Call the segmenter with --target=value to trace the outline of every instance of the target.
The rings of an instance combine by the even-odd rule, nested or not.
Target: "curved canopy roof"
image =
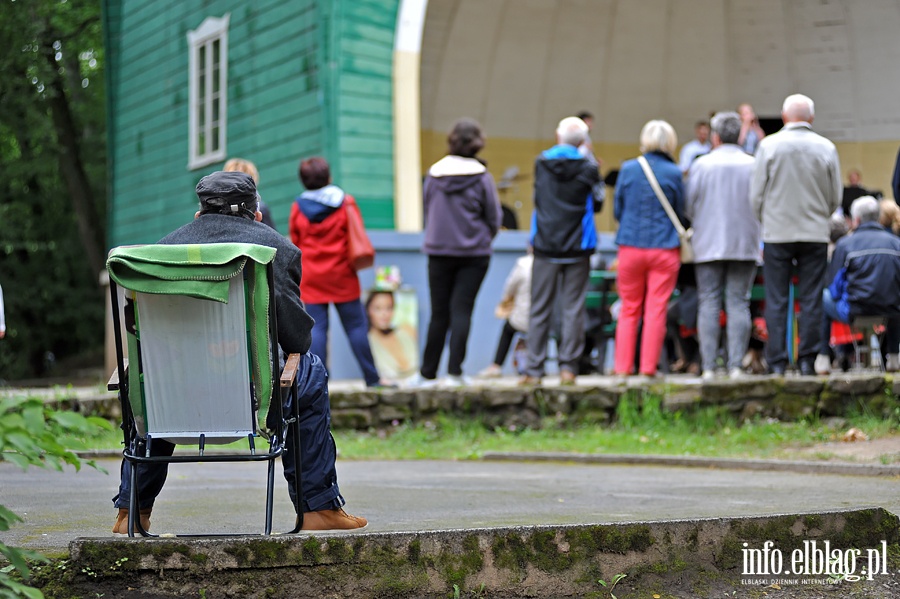
[[[900,44],[895,43],[900,27],[900,0],[429,0],[422,45],[421,97],[423,129],[446,131],[456,118],[466,115],[480,120],[489,136],[549,139],[559,119],[585,109],[596,115],[593,137],[611,142],[635,143],[642,124],[653,117],[670,120],[682,139],[690,139],[694,122],[717,110],[734,109],[740,102],[750,102],[761,117],[779,117],[782,100],[791,93],[805,93],[816,102],[816,130],[836,141],[900,140]]]

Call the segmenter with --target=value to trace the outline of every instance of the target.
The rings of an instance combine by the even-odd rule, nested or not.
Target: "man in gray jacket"
[[[802,315],[799,328],[800,342],[798,361],[802,375],[814,375],[814,361],[820,345],[822,313],[822,292],[827,265],[827,244],[829,240],[829,217],[841,204],[842,188],[838,155],[833,142],[813,132],[814,104],[810,98],[796,93],[786,98],[783,105],[782,116],[785,125],[779,132],[765,138],[758,147],[750,194],[751,202],[763,229],[766,302],[765,316],[768,330],[766,355],[770,370],[774,374],[784,374],[788,358],[786,331],[789,291],[796,260],[797,294]]]
[[[737,144],[741,128],[741,117],[735,111],[715,114],[711,122],[713,151],[697,158],[691,167],[691,173],[687,180],[686,212],[693,224],[694,234],[692,240],[695,253],[695,269],[699,299],[698,330],[704,380],[714,377],[720,334],[719,322],[723,290],[727,317],[728,369],[732,379],[742,375],[741,363],[748,346],[752,327],[749,303],[750,290],[756,275],[760,238],[760,225],[750,206],[749,193],[755,160]]]

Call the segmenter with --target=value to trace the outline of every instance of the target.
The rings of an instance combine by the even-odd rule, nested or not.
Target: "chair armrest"
[[[291,387],[294,383],[299,365],[301,354],[290,354],[287,359],[283,370],[280,377],[280,385],[282,388]]]
[[[118,391],[120,382],[118,367],[116,367],[111,375],[109,380],[107,386],[108,391]],[[127,376],[128,362],[126,358],[124,365],[126,373],[125,375]]]

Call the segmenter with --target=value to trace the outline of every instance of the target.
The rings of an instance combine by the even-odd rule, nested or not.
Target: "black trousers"
[[[824,317],[822,306],[822,293],[827,266],[827,243],[794,242],[790,243],[766,243],[764,247],[765,311],[765,318],[768,331],[768,339],[766,347],[766,357],[770,367],[785,367],[788,361],[788,350],[786,337],[788,310],[794,309],[789,304],[789,288],[796,269],[798,280],[795,299],[800,304],[798,362],[812,364],[821,348],[822,324]]]
[[[500,365],[502,366],[508,354],[509,349],[515,336],[518,332],[510,323],[507,319],[504,324],[498,344],[494,360],[494,364]]]
[[[426,379],[436,378],[444,345],[449,335],[448,375],[462,375],[462,364],[465,358],[472,313],[476,297],[488,269],[491,256],[464,257],[438,256],[431,255],[428,262],[431,314],[420,373]]]

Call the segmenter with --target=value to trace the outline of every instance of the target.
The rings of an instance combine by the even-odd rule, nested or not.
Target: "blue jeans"
[[[379,384],[380,377],[375,366],[368,338],[368,322],[360,300],[334,304],[337,311],[355,357],[362,371],[365,382],[368,387]],[[329,323],[328,304],[306,304],[306,311],[316,321],[312,331],[312,343],[310,351],[327,363],[327,343]]]
[[[345,502],[339,491],[335,466],[336,448],[330,429],[330,408],[327,384],[327,373],[321,360],[315,355],[309,352],[301,356],[296,383],[299,406],[299,429],[302,467],[301,478],[304,512],[343,506]],[[155,499],[164,486],[169,464],[138,464],[138,502],[142,509],[153,507]],[[296,460],[293,451],[292,429],[288,428],[287,449],[282,457],[283,469],[292,503],[296,506],[296,491],[293,487],[293,483]],[[131,464],[126,460],[122,461],[119,493],[112,499],[116,508],[129,508]],[[162,440],[153,440],[151,447],[151,456],[171,456],[176,445]],[[292,412],[288,394],[282,405],[286,416]]]
[[[823,289],[822,296],[822,303],[823,311],[827,317],[834,321],[848,324],[839,314],[836,307],[836,303],[831,294],[830,289],[827,287]]]

